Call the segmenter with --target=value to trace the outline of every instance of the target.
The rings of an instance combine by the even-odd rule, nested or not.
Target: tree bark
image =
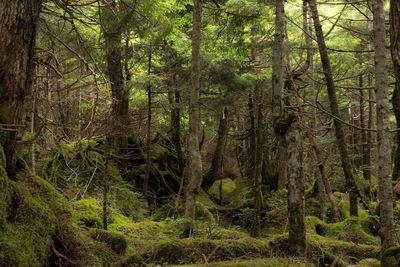
[[[312,104],[311,109],[312,116],[311,125],[311,130],[306,129],[306,134],[312,145],[313,149],[313,157],[315,158],[318,167],[313,171],[316,179],[318,191],[318,197],[320,204],[320,217],[325,223],[327,219],[327,215],[326,196],[328,191],[334,213],[335,222],[339,220],[339,215],[337,206],[332,193],[328,179],[321,177],[327,173],[325,173],[324,166],[322,166],[322,171],[319,165],[324,161],[323,156],[316,143],[315,139],[317,135],[316,126],[317,128],[316,109],[315,85],[314,52],[314,48],[312,42],[312,18],[308,19],[308,6],[306,1],[303,1],[303,27],[305,31],[305,36],[307,48],[307,61],[306,66],[310,71],[310,95]],[[300,110],[300,119],[304,124],[304,115],[298,97],[297,98],[298,106]],[[324,187],[327,182],[329,191]]]
[[[306,240],[304,218],[305,220],[305,200],[304,198],[305,188],[302,165],[303,163],[302,150],[301,146],[302,140],[299,123],[296,115],[290,114],[286,122],[288,129],[284,136],[287,145],[288,161],[287,159],[288,177],[288,192],[289,226],[289,250],[292,255],[300,256],[304,256],[306,251]]]
[[[264,152],[263,123],[264,119],[263,114],[264,92],[264,83],[260,83],[262,84],[256,86],[255,93],[256,99],[258,99],[257,104],[257,121],[255,135],[255,149],[254,166],[252,170],[251,174],[254,184],[254,207],[255,211],[254,216],[254,224],[251,232],[252,236],[256,237],[260,235],[261,231],[261,212],[263,207],[263,203],[262,184],[262,168]]]
[[[151,131],[152,109],[152,101],[151,80],[150,82],[152,56],[151,45],[149,49],[148,62],[148,78],[149,78],[147,90],[147,106],[148,110],[147,115],[147,123],[146,144],[146,162],[145,175],[143,183],[143,195],[146,200],[147,200],[147,196],[148,184],[149,182],[152,163],[151,158]]]
[[[376,105],[376,112],[378,135],[378,175],[379,197],[380,227],[379,234],[381,238],[381,263],[383,267],[397,266],[395,258],[386,256],[384,252],[395,244],[394,235],[395,237],[394,226],[393,211],[392,188],[392,169],[390,133],[390,115],[388,93],[388,77],[386,63],[386,33],[384,11],[384,0],[376,0],[374,3],[374,19],[373,24],[375,48],[375,79]],[[396,8],[396,5],[392,0],[393,8]]]
[[[391,54],[396,82],[395,87],[392,98],[393,109],[396,120],[397,128],[400,128],[400,92],[399,94],[400,86],[400,2],[392,0],[390,2],[390,30],[391,50]],[[400,132],[397,132],[396,137],[396,148],[394,158],[394,166],[392,175],[392,179],[396,181],[400,178]]]
[[[284,0],[276,0],[275,27],[275,32],[272,62],[272,88],[273,92],[272,103],[272,110],[274,122],[282,116],[284,111],[283,108],[283,58],[284,40],[285,32],[284,34],[285,21]],[[284,188],[286,183],[287,177],[287,160],[285,140],[281,136],[283,135],[277,134],[278,144],[278,182],[277,184],[278,188]]]
[[[200,84],[201,66],[200,62],[201,42],[201,31],[202,9],[203,0],[194,0],[193,19],[192,42],[192,55],[191,78],[191,83],[192,83],[189,94],[189,127],[188,154],[189,174],[186,189],[185,218],[187,220],[184,231],[187,236],[190,236],[194,218],[195,220],[196,203],[196,199],[202,180],[202,162],[199,148],[200,126],[200,108],[199,104]]]
[[[370,149],[367,147],[369,146],[368,139],[368,134],[366,130],[361,130],[361,143],[362,141],[361,149],[362,153],[361,166],[362,166],[363,176],[364,180],[369,181],[371,180],[370,157]],[[360,97],[359,99],[360,103],[360,126],[361,128],[365,128],[365,124],[364,97],[363,75],[361,73],[359,77]],[[370,187],[369,185],[364,188],[364,192],[367,199],[371,199],[370,191]]]
[[[0,105],[0,123],[5,124],[20,125],[22,122],[22,113],[25,97],[30,91],[34,70],[33,55],[35,44],[37,24],[42,4],[41,0],[34,1],[24,0],[16,0],[14,1],[1,1],[0,4]],[[16,162],[16,152],[18,128],[6,127],[9,129],[0,133],[0,144],[4,147],[7,165],[7,172],[10,178],[15,178],[17,169]]]
[[[320,55],[327,87],[331,111],[334,116],[334,122],[337,145],[340,153],[342,166],[346,182],[346,186],[350,196],[350,216],[358,216],[358,210],[357,199],[358,193],[353,175],[349,157],[346,145],[347,145],[341,120],[336,95],[336,89],[334,83],[330,62],[328,55],[321,24],[319,18],[318,12],[315,0],[308,0],[311,9]]]
[[[206,190],[211,187],[214,182],[222,178],[222,172],[223,154],[227,138],[227,134],[229,129],[228,124],[228,117],[229,113],[227,108],[223,108],[220,117],[219,122],[217,142],[213,156],[210,169],[203,179],[202,187]]]
[[[122,55],[121,46],[122,34],[119,27],[114,23],[118,23],[115,17],[115,12],[118,7],[115,0],[110,1],[104,1],[103,12],[103,23],[102,27],[104,32],[106,51],[107,71],[111,86],[112,103],[111,120],[109,124],[110,129],[109,130],[107,136],[112,142],[117,153],[127,153],[128,140],[130,129],[129,106],[129,89],[124,83],[122,61]]]

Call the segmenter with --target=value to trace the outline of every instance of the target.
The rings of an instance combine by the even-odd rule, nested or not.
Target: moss
[[[70,220],[72,211],[66,200],[56,191],[54,187],[42,179],[32,175],[26,171],[17,175],[17,182],[12,182],[2,175],[2,182],[6,181],[7,187],[8,202],[6,222],[3,221],[3,230],[0,239],[0,262],[8,266],[23,266],[27,265],[40,266],[47,265],[51,257],[56,257],[54,253],[57,249],[61,253],[65,247],[69,247],[71,253],[66,256],[75,260],[79,260],[79,255],[78,251],[85,251],[81,248],[71,252],[78,246],[82,246],[82,242],[68,242],[72,238],[66,234],[74,232],[77,237],[76,229],[71,229],[72,224]],[[64,257],[59,259],[64,262]]]
[[[313,263],[306,259],[286,258],[263,258],[265,259],[260,259],[244,261],[243,260],[239,261],[223,262],[212,263],[207,266],[213,267],[217,267],[221,266],[226,267],[255,267],[259,266],[268,267],[277,267],[275,266],[288,267],[294,266],[301,267],[312,267],[316,266]]]
[[[96,240],[99,241],[103,242],[110,246],[111,249],[115,252],[121,255],[122,254],[124,253],[127,247],[127,242],[123,235],[119,233],[107,231],[99,229],[93,229],[91,232],[91,237]]]
[[[2,146],[0,144],[0,167],[4,168],[5,170],[6,168],[6,158],[4,150]]]
[[[367,259],[363,259],[357,262],[357,265],[363,266],[374,267],[379,267],[381,266],[380,261],[374,258],[365,258]]]
[[[379,258],[380,249],[379,248],[379,240],[377,237],[367,234],[362,228],[357,220],[350,218],[338,223],[327,224],[315,217],[309,216],[306,219],[307,242],[312,252],[313,256],[323,259],[335,256],[339,257],[342,261],[351,263],[355,260],[360,260],[364,258]],[[317,230],[318,228],[323,230]]]
[[[236,189],[236,185],[234,181],[228,178],[217,181],[215,181],[208,191],[211,195],[217,199],[221,198],[220,197],[220,191],[219,187],[221,183],[222,184],[221,191],[223,203],[225,201],[225,197],[231,193]]]
[[[135,221],[140,221],[144,219],[148,215],[147,202],[141,199],[141,195],[137,193],[130,190],[127,184],[119,184],[112,187],[111,191],[113,206],[115,209],[119,209],[123,215]]]
[[[75,221],[81,226],[92,228],[103,228],[103,222],[101,216],[102,212],[102,208],[100,204],[96,199],[92,198],[86,198],[73,203],[74,212],[73,216]]]
[[[203,255],[210,255],[215,250],[211,260],[228,260],[250,254],[254,255],[269,256],[270,254],[270,248],[267,243],[256,239],[246,238],[235,240],[223,240],[225,241],[207,239],[193,238],[188,238],[184,239],[174,239],[166,242],[162,242],[158,244],[153,255],[154,261],[156,263],[181,264],[182,263],[199,263],[203,261]]]
[[[12,191],[12,183],[8,178],[6,172],[6,171],[1,165],[0,167],[0,231],[4,229],[5,226],[7,221],[6,220],[8,216],[8,210],[9,204],[11,200],[11,196],[10,192]]]

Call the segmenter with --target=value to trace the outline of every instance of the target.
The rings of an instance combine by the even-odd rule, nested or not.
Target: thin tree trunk
[[[200,124],[200,108],[199,104],[200,84],[201,67],[200,63],[201,41],[201,31],[202,9],[203,0],[194,0],[193,19],[192,44],[192,56],[191,79],[192,85],[189,94],[189,128],[188,151],[189,172],[188,181],[186,188],[185,219],[187,220],[184,231],[187,236],[190,236],[194,218],[195,220],[196,203],[196,199],[202,180],[202,162],[199,148]]]
[[[261,232],[261,213],[263,206],[263,196],[261,188],[262,184],[262,172],[263,154],[264,156],[263,149],[264,138],[263,133],[263,114],[264,92],[264,84],[262,83],[261,85],[257,85],[256,91],[257,105],[257,122],[255,136],[255,152],[254,165],[252,173],[252,176],[254,184],[254,207],[255,211],[254,216],[254,223],[253,228],[251,234],[255,237],[259,236]]]
[[[150,176],[152,162],[151,161],[151,131],[152,109],[152,104],[151,79],[150,75],[151,73],[151,64],[152,58],[151,45],[150,48],[148,59],[148,76],[149,78],[147,90],[147,97],[148,101],[147,105],[148,109],[147,116],[147,123],[146,144],[146,164],[145,175],[143,185],[143,195],[146,200],[147,198],[147,193]]]
[[[0,123],[4,124],[21,125],[22,121],[22,113],[25,97],[30,90],[32,83],[32,79],[34,72],[33,56],[35,44],[37,24],[42,4],[42,0],[33,1],[25,0],[16,0],[14,1],[1,1],[0,4],[0,100]],[[0,132],[0,145],[4,147],[7,165],[6,169],[9,177],[14,179],[17,171],[16,160],[17,139],[18,129],[11,127],[5,127],[9,130]]]
[[[227,134],[229,129],[228,124],[228,117],[229,113],[226,107],[221,111],[219,122],[217,142],[213,156],[210,169],[203,179],[202,187],[206,190],[211,187],[214,182],[222,178],[222,173],[223,153],[227,138]]]
[[[366,143],[367,143],[366,149],[365,160],[365,170],[364,177],[367,181],[371,180],[371,174],[372,170],[371,161],[372,139],[372,133],[371,131],[367,131],[367,139]],[[373,97],[373,89],[369,89],[368,94],[369,92],[368,100],[369,98],[369,103],[368,107],[369,111],[368,118],[368,128],[372,130],[373,120]],[[365,194],[367,198],[368,199],[372,199],[371,186],[367,186],[365,189]],[[372,87],[372,80],[371,75],[368,75],[368,87]]]
[[[128,139],[130,130],[129,107],[129,92],[128,88],[124,83],[122,61],[121,46],[122,34],[117,26],[115,26],[116,20],[114,12],[118,8],[115,0],[109,1],[105,1],[104,0],[103,13],[103,26],[106,50],[107,70],[111,85],[112,101],[112,116],[109,125],[111,128],[108,134],[108,136],[113,142],[116,153],[127,153]]]
[[[309,21],[307,17],[308,11],[308,6],[306,1],[303,1],[303,27],[306,33],[305,36],[307,48],[307,61],[306,66],[310,71],[310,95],[312,104],[311,109],[312,116],[311,125],[311,133],[309,132],[310,130],[306,129],[306,134],[308,138],[312,144],[313,150],[313,156],[318,164],[318,167],[320,161],[325,159],[321,158],[321,152],[317,155],[315,148],[319,150],[316,143],[315,139],[317,135],[316,126],[317,128],[316,109],[315,84],[314,79],[315,74],[314,63],[314,50],[312,42],[312,20],[310,16]],[[319,167],[314,170],[314,174],[316,179],[318,191],[318,197],[320,205],[320,214],[321,220],[326,222],[327,218],[327,214],[326,197],[327,191],[325,187],[324,179],[322,177],[321,172]],[[332,195],[333,201],[332,207],[334,211],[334,215],[335,221],[339,219],[338,211],[335,200]],[[302,123],[305,123],[304,117],[300,109],[300,119]],[[301,106],[298,98],[297,97],[298,106],[301,110]],[[331,195],[330,185],[328,181],[328,186]],[[330,201],[332,196],[329,196]],[[324,168],[322,171],[325,172]]]
[[[395,244],[395,239],[393,212],[392,187],[392,167],[390,133],[390,116],[388,92],[388,77],[386,63],[386,33],[384,11],[384,0],[376,0],[374,3],[374,20],[373,24],[375,47],[375,82],[377,119],[378,139],[378,173],[380,224],[379,234],[381,238],[381,265],[386,267],[397,266],[395,258],[386,256],[384,252]]]
[[[308,0],[311,10],[316,34],[323,68],[329,97],[331,113],[335,116],[334,120],[336,139],[340,154],[341,160],[346,182],[346,186],[350,196],[350,216],[358,216],[358,211],[357,198],[358,194],[353,175],[349,157],[346,145],[346,141],[342,123],[340,119],[340,115],[336,95],[336,91],[332,74],[330,62],[328,55],[321,24],[320,23],[318,12],[315,0]]]
[[[391,54],[396,82],[395,88],[393,94],[392,101],[394,114],[396,119],[397,128],[400,128],[400,92],[399,94],[400,86],[400,5],[399,1],[390,0],[390,30],[391,50]],[[392,179],[396,181],[400,178],[400,132],[397,132],[396,137],[396,147],[394,159],[394,164],[392,176]]]
[[[281,116],[283,115],[283,58],[284,40],[285,32],[284,34],[285,21],[284,0],[277,0],[276,3],[275,30],[275,34],[272,63],[272,88],[273,92],[272,103],[272,110],[274,122]],[[281,134],[277,133],[278,145],[278,182],[277,184],[278,188],[284,188],[286,183],[287,177],[287,161],[286,148],[285,141]]]
[[[369,163],[370,165],[370,155],[368,155],[370,152],[368,141],[368,134],[366,130],[361,130],[361,138],[362,146],[361,144],[362,152],[362,159],[361,163],[363,172],[363,176],[364,180],[369,181],[370,181],[371,177],[371,173]],[[365,124],[364,97],[364,93],[363,76],[361,73],[359,77],[360,97],[360,126],[361,128],[365,128]],[[371,199],[370,191],[370,187],[369,185],[364,188],[364,192],[367,199]]]

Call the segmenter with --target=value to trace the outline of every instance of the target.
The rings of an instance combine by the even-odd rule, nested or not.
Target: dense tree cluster
[[[311,240],[310,225],[317,234],[325,237],[336,231],[330,226],[352,221],[360,228],[365,221],[370,235],[380,237],[379,256],[382,266],[396,266],[399,258],[397,225],[400,219],[399,206],[395,200],[400,194],[400,18],[400,4],[396,0],[356,1],[277,0],[273,1],[243,0],[52,0],[45,1],[7,0],[0,2],[0,186],[4,184],[0,220],[0,260],[7,264],[18,264],[5,258],[25,258],[13,253],[11,237],[21,223],[18,214],[28,198],[22,197],[21,184],[40,184],[29,192],[34,200],[38,187],[73,207],[69,217],[86,225],[81,229],[91,241],[107,243],[115,253],[123,255],[131,244],[125,240],[128,233],[115,226],[117,219],[110,219],[118,210],[133,221],[166,213],[165,217],[184,218],[179,234],[182,240],[194,239],[199,232],[199,218],[207,218],[223,226],[233,224],[250,234],[253,239],[271,237],[268,228],[289,233],[281,239],[274,237],[267,247],[257,241],[247,249],[265,256],[267,250],[284,252],[288,255],[312,258],[318,250]],[[51,236],[48,256],[44,251],[37,259],[69,265],[84,262],[73,248],[81,246],[79,241],[70,242],[73,230],[57,226]],[[79,213],[93,198],[101,202],[101,220],[91,220]],[[317,259],[318,264],[344,264],[346,255],[331,253]],[[224,247],[207,240],[215,248],[202,256],[205,264]],[[163,245],[153,247],[151,258],[155,263],[163,254]],[[150,263],[133,256],[121,259],[120,264]],[[283,216],[273,223],[273,213],[280,205]],[[166,263],[180,262],[166,252]],[[241,249],[248,244],[237,242]],[[36,236],[45,236],[37,229]]]

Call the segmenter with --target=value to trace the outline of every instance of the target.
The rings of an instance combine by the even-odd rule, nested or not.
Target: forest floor
[[[43,160],[41,177],[34,175],[23,159],[19,159],[20,171],[16,180],[9,179],[5,173],[4,157],[0,157],[0,266],[23,266],[28,263],[33,266],[59,265],[98,266],[260,266],[379,266],[380,241],[373,220],[365,210],[360,209],[360,218],[348,217],[348,202],[345,194],[336,194],[343,221],[336,223],[332,222],[328,212],[328,223],[316,218],[319,214],[318,201],[309,188],[306,200],[307,255],[302,258],[292,258],[288,253],[287,213],[286,190],[270,191],[265,195],[261,236],[255,238],[250,235],[253,222],[253,211],[252,182],[245,178],[227,179],[215,183],[208,191],[200,190],[197,202],[197,217],[190,238],[183,237],[183,224],[181,200],[176,208],[175,197],[170,196],[157,203],[153,200],[145,201],[137,188],[123,178],[118,167],[108,164],[110,179],[104,188],[103,173],[98,171],[104,164],[100,159],[100,151],[95,143],[69,145],[57,149],[50,158]],[[103,211],[104,189],[107,188],[107,211],[105,217]],[[168,151],[164,151],[153,158],[164,157]],[[173,179],[165,174],[164,180]],[[161,172],[159,165],[156,169]]]

